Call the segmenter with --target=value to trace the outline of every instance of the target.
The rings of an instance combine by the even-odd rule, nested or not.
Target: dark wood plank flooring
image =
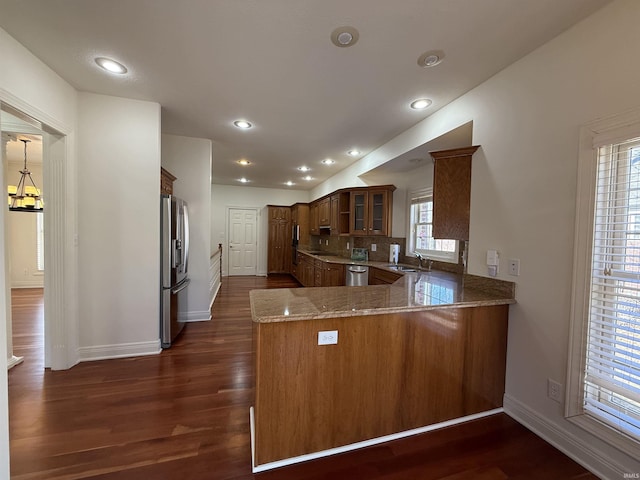
[[[214,321],[189,324],[172,348],[156,356],[81,363],[67,371],[52,372],[43,370],[42,289],[14,290],[12,297],[13,309],[14,352],[26,360],[9,372],[11,471],[13,480],[66,480],[87,478],[109,480],[235,480],[255,478],[265,480],[377,479],[489,480],[512,479],[596,479],[590,473],[504,414],[357,451],[253,475],[250,465],[249,409],[253,393],[251,324],[248,291],[258,288],[296,287],[297,283],[289,276],[272,277],[225,277],[213,309]]]

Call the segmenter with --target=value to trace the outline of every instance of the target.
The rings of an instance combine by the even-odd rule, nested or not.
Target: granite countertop
[[[287,289],[273,289],[251,290],[250,295],[253,322],[265,323],[343,317],[426,310],[438,308],[454,308],[511,304],[515,303],[513,283],[471,275],[463,275],[435,271],[400,272],[404,275],[391,285],[375,285],[355,287],[314,287]],[[338,256],[312,255],[316,259],[334,263],[365,265],[394,271],[385,262],[355,261]]]

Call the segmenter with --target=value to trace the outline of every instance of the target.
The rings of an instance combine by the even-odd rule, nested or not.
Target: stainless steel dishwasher
[[[368,285],[368,277],[369,267],[365,266],[355,265],[348,265],[346,271],[345,286],[364,286]]]

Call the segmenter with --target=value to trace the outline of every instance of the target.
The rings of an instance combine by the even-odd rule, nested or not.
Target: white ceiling
[[[365,155],[605,5],[608,0],[161,0],[0,0],[0,25],[78,90],[157,102],[162,105],[162,132],[214,140],[213,183],[236,184],[241,175],[251,179],[251,186],[283,188],[287,179],[297,183],[293,188],[310,189],[355,160],[345,153],[355,146]],[[359,41],[350,48],[338,48],[329,41],[332,30],[346,24],[359,30]],[[130,71],[124,76],[111,76],[95,66],[94,57],[106,56],[124,63]],[[420,68],[416,59],[427,50],[444,50],[446,59],[436,67]],[[412,100],[423,97],[433,99],[433,105],[420,113],[407,107]],[[235,119],[247,119],[255,127],[242,132],[231,125]],[[302,181],[301,164],[311,167],[312,182]],[[251,167],[241,167],[234,162],[242,157],[252,161]],[[319,162],[329,157],[337,164],[326,167]]]

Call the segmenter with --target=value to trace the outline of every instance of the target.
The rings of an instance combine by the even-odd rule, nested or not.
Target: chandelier
[[[21,176],[17,186],[13,185],[8,185],[8,198],[9,210],[13,211],[32,212],[42,212],[44,203],[41,197],[41,193],[35,184],[27,167],[27,144],[31,141],[27,139],[20,139],[24,144],[24,168],[20,171]]]

